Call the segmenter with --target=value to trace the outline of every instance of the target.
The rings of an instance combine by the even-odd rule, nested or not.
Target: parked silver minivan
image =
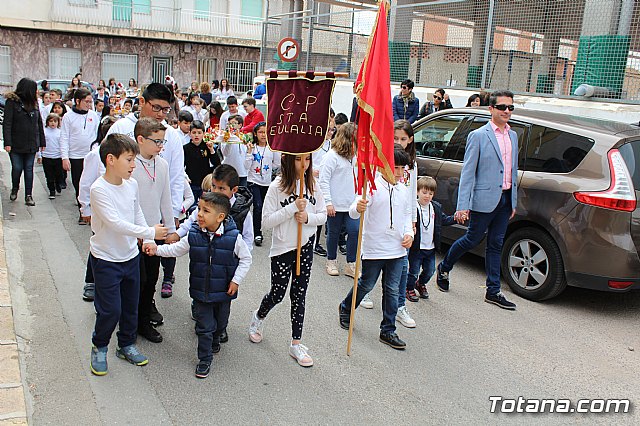
[[[640,187],[640,128],[620,123],[516,108],[509,123],[519,138],[518,204],[515,218],[509,222],[502,254],[502,276],[516,294],[531,300],[545,300],[556,296],[569,285],[599,290],[622,292],[640,288],[640,210],[637,203]],[[414,124],[419,174],[433,176],[439,185],[434,199],[441,203],[445,212],[451,215],[456,209],[459,179],[468,134],[491,120],[488,108],[448,109],[428,116]],[[466,227],[461,224],[443,228],[443,242],[450,244],[465,233]],[[485,248],[482,244],[472,252],[483,257]]]

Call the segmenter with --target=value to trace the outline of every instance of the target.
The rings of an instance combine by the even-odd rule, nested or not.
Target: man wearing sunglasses
[[[486,235],[485,269],[487,273],[485,301],[496,305],[504,309],[515,310],[516,305],[508,301],[500,291],[500,265],[503,242],[508,222],[515,214],[517,195],[518,135],[507,125],[513,110],[513,94],[509,91],[496,91],[491,94],[489,105],[492,120],[482,127],[470,133],[467,140],[463,166],[461,171],[455,220],[461,224],[468,220],[468,226],[466,234],[453,243],[443,260],[437,267],[437,288],[446,293],[449,288],[449,273],[459,258],[479,244]]]
[[[413,80],[407,79],[401,83],[401,93],[393,98],[392,108],[394,117],[394,121],[401,119],[407,120],[411,123],[417,121],[419,109],[419,100],[413,92],[414,84]]]

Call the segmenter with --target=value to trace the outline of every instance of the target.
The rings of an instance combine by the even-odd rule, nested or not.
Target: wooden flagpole
[[[352,337],[356,307],[356,302],[358,282],[360,273],[361,265],[362,236],[364,220],[364,214],[367,212],[363,212],[360,216],[356,260],[354,276],[354,281],[352,293],[352,301],[350,315],[350,319],[348,335],[347,350],[347,355],[351,356],[351,349]],[[366,200],[367,188],[368,181],[366,172],[365,171],[363,185],[362,200]]]
[[[301,259],[302,237],[302,223],[298,223],[297,249],[296,266],[296,276],[300,276],[301,272]],[[304,189],[304,178],[305,174],[304,163],[304,157],[302,161],[303,166],[300,173],[299,179],[300,183],[299,188],[299,199],[303,199]]]

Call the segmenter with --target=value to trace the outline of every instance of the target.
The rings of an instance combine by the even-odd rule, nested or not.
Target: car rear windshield
[[[640,140],[632,141],[621,146],[619,150],[623,158],[632,177],[632,181],[635,189],[640,191]]]
[[[530,171],[553,173],[567,173],[572,171],[577,167],[594,145],[594,140],[582,136],[543,126],[533,125],[531,129],[526,158],[525,170]]]

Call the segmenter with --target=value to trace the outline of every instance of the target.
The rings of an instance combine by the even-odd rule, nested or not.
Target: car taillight
[[[635,192],[630,174],[620,153],[616,148],[608,152],[608,157],[611,179],[611,183],[608,189],[603,191],[585,192],[575,192],[574,196],[578,202],[594,206],[615,210],[631,212],[636,209],[636,201]]]

